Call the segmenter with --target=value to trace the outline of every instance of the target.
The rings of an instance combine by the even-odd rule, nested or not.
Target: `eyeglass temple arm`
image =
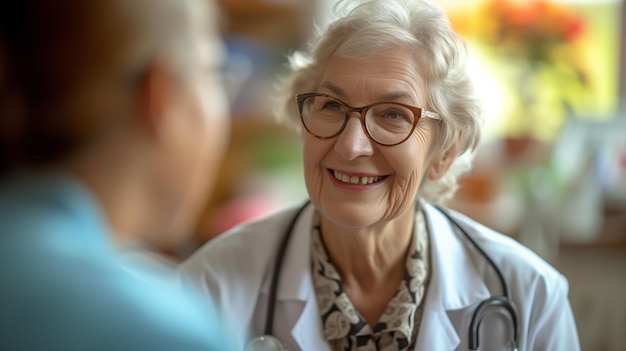
[[[422,109],[421,111],[421,115],[420,117],[422,118],[427,117],[425,118],[430,118],[439,120],[440,118],[440,116],[435,112],[429,111]]]

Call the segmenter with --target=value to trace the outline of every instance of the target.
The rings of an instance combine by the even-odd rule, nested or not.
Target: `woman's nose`
[[[338,136],[335,145],[335,149],[345,160],[352,160],[357,158],[360,156],[369,156],[373,154],[374,149],[373,142],[367,135],[363,125],[357,114],[353,114],[349,119],[343,131]]]

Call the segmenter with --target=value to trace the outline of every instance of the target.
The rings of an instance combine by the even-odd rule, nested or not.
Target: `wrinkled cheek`
[[[319,166],[319,164],[311,164],[305,162],[304,167],[304,171],[306,187],[309,195],[314,201],[318,199],[322,192],[323,186],[323,177],[324,175]]]
[[[311,199],[314,203],[319,203],[317,200],[319,199],[323,191],[325,174],[320,165],[322,160],[317,156],[319,153],[315,148],[311,148],[305,141],[302,148],[304,167],[304,172],[306,187]]]
[[[408,178],[398,178],[393,187],[390,195],[392,199],[393,206],[390,206],[390,210],[393,210],[392,216],[396,216],[403,212],[408,208],[411,208],[415,202],[416,197],[423,175],[417,172],[413,172]]]

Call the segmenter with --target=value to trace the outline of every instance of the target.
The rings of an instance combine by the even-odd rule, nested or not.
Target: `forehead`
[[[392,54],[384,54],[374,55],[362,58],[351,58],[332,56],[328,59],[324,68],[319,88],[322,91],[331,93],[341,98],[347,99],[351,98],[369,100],[360,102],[373,102],[381,100],[401,100],[413,103],[421,101],[424,84],[417,65],[409,51],[404,52],[400,51]]]

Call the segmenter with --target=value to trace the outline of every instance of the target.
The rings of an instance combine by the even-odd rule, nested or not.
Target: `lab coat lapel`
[[[453,230],[453,225],[447,218],[431,205],[422,202],[422,206],[426,215],[431,245],[431,277],[425,303],[422,319],[415,350],[455,350],[465,336],[458,333],[466,333],[465,325],[456,325],[450,318],[450,312],[467,309],[489,297],[490,293],[472,260],[468,260],[467,244]]]
[[[301,215],[295,226],[282,266],[276,302],[277,306],[282,303],[288,304],[300,303],[300,308],[289,309],[301,314],[297,316],[289,316],[288,320],[296,321],[290,328],[291,336],[301,350],[331,351],[325,340],[321,326],[318,309],[311,276],[311,235],[312,223],[315,212],[314,206],[309,206]],[[271,281],[270,275],[265,280],[262,290],[263,294],[269,296]],[[275,316],[276,320],[281,316]]]
[[[303,350],[331,351],[329,344],[326,341],[321,325],[318,307],[315,295],[312,288],[308,299],[306,300],[304,309],[300,317],[292,330],[292,335],[299,347]]]

